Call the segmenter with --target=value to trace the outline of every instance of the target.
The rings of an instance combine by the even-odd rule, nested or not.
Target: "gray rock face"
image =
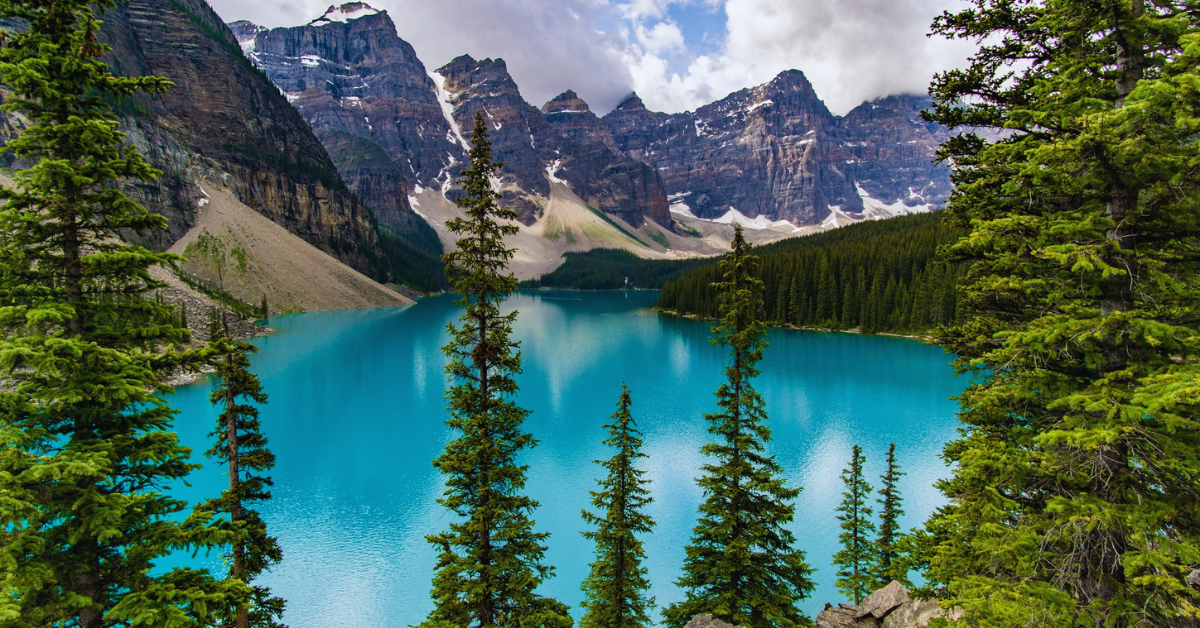
[[[836,608],[829,603],[818,615],[815,622],[816,628],[925,628],[934,618],[948,616],[936,601],[927,601],[911,599],[907,590],[899,583],[894,581],[866,598],[860,605],[839,604]],[[953,619],[959,616],[952,612],[948,617]]]
[[[794,70],[782,73],[768,84],[740,91],[693,112],[670,115],[649,111],[635,94],[602,119],[622,152],[659,168],[669,194],[685,202],[695,215],[715,219],[733,208],[752,218],[762,214],[774,220],[786,219],[798,224],[816,224],[829,216],[832,206],[843,212],[867,216],[923,211],[946,200],[950,190],[949,169],[931,164],[936,146],[946,135],[944,130],[924,124],[917,116],[929,98],[902,96],[864,104],[842,119],[830,114],[803,73]],[[872,206],[891,206],[885,211]]]
[[[869,615],[877,619],[881,619],[897,607],[910,600],[907,591],[898,581],[892,581],[883,588],[871,594],[858,607],[858,614],[854,619],[861,619]]]
[[[739,628],[714,618],[711,614],[704,614],[694,617],[684,628]]]
[[[408,203],[408,190],[415,184],[433,185],[439,176],[445,179],[452,164],[465,162],[465,151],[442,112],[434,82],[410,45],[396,36],[396,27],[386,12],[378,12],[359,2],[331,8],[324,16],[303,27],[266,29],[244,21],[230,25],[247,55],[287,97],[335,158],[339,172],[362,201],[374,209],[384,224],[404,231],[415,218]]]
[[[238,199],[300,237],[363,272],[377,277],[381,271],[375,220],[370,211],[359,204],[340,179],[327,152],[304,121],[270,83],[245,60],[234,37],[204,0],[130,0],[105,13],[100,38],[113,49],[104,58],[116,75],[158,75],[170,79],[176,86],[158,97],[135,96],[116,107],[123,133],[163,175],[157,181],[129,183],[124,191],[147,208],[168,218],[168,230],[149,234],[141,242],[159,249],[167,248],[194,224],[198,200],[202,198],[199,179],[227,187]],[[19,131],[19,122],[0,115],[0,142]]]
[[[602,125],[579,98],[565,100],[547,116],[524,101],[503,60],[458,58],[435,72],[428,72],[409,44],[398,37],[392,17],[359,1],[330,8],[325,15],[302,27],[265,29],[244,21],[231,25],[247,55],[287,96],[337,161],[339,172],[361,199],[375,210],[383,223],[399,227],[412,218],[406,194],[419,186],[450,191],[467,160],[468,142],[476,113],[483,114],[488,123],[495,156],[506,165],[500,173],[505,205],[517,211],[522,221],[530,224],[541,214],[541,200],[550,194],[550,176],[557,176],[568,182],[574,191],[597,208],[640,226],[645,214],[669,227],[671,223],[664,188],[655,170],[620,153]],[[586,111],[591,118],[591,129],[576,129],[559,119],[575,110]]]
[[[437,71],[445,77],[445,90],[451,94],[455,119],[464,128],[470,128],[477,113],[483,114],[488,123],[495,153],[506,164],[501,176],[507,182],[515,183],[525,192],[544,197],[548,195],[551,176],[566,181],[575,193],[601,211],[618,216],[631,225],[640,226],[647,216],[666,228],[673,228],[662,178],[654,168],[619,152],[585,103],[571,92],[564,93],[539,111],[523,99],[503,60],[486,59],[479,61],[463,55]],[[530,222],[537,217],[521,210],[521,199],[509,199],[510,207],[515,200],[523,221]]]

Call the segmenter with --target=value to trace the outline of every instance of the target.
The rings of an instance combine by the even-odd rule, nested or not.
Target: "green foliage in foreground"
[[[906,586],[911,586],[908,576],[908,567],[904,560],[901,547],[903,534],[900,530],[899,518],[905,514],[902,508],[903,499],[897,486],[899,479],[906,474],[900,471],[895,458],[896,445],[891,443],[888,451],[885,474],[881,476],[882,486],[879,491],[880,517],[874,557],[873,588],[882,588],[894,580]]]
[[[764,283],[764,317],[767,324],[807,326],[838,329],[860,328],[867,332],[920,333],[958,319],[957,286],[962,267],[937,261],[937,247],[958,238],[963,229],[944,224],[940,214],[934,213],[855,224],[828,232],[778,242],[759,248],[762,261],[757,277]],[[719,314],[719,300],[713,284],[721,272],[710,264],[666,283],[657,306],[663,310],[715,320]]]
[[[766,333],[757,316],[761,306],[762,283],[756,278],[759,262],[738,226],[730,254],[721,261],[722,280],[716,287],[720,300],[721,321],[713,327],[713,343],[730,349],[730,361],[725,370],[727,381],[717,390],[718,413],[706,415],[713,441],[703,447],[701,452],[715,461],[702,468],[704,474],[698,481],[705,494],[678,584],[686,591],[686,599],[665,609],[666,625],[681,628],[697,615],[706,613],[733,625],[748,628],[790,628],[812,624],[795,606],[810,594],[814,586],[802,551],[795,550],[795,537],[786,527],[794,518],[793,502],[802,489],[786,487],[781,466],[764,452],[771,438],[764,401],[752,383],[763,355]]]
[[[436,232],[423,220],[417,219],[415,232],[399,233],[381,225],[378,229],[379,243],[383,256],[390,262],[391,268],[390,276],[382,279],[405,284],[419,291],[426,293],[440,292],[449,288],[440,258],[443,249]]]
[[[651,624],[647,611],[655,606],[655,600],[644,596],[650,586],[647,568],[642,565],[646,555],[637,534],[650,534],[655,523],[641,510],[652,501],[644,471],[634,466],[638,459],[648,457],[641,451],[642,439],[630,410],[632,403],[628,388],[623,385],[617,411],[612,417],[613,422],[604,426],[610,435],[602,444],[617,449],[616,454],[607,461],[594,461],[608,471],[607,479],[597,481],[602,490],[591,492],[592,504],[603,517],[584,510],[583,519],[596,530],[584,532],[584,537],[595,542],[595,560],[590,564],[591,570],[582,587],[587,597],[582,606],[587,610],[580,623],[581,628],[641,628]]]
[[[537,586],[552,575],[553,569],[541,563],[548,534],[534,532],[531,514],[539,504],[524,494],[527,467],[517,463],[519,454],[537,443],[530,434],[520,431],[528,412],[511,400],[519,391],[514,376],[521,372],[519,344],[510,339],[517,311],[501,315],[500,304],[517,289],[516,278],[504,272],[515,251],[507,248],[502,239],[518,230],[509,223],[517,214],[499,206],[490,181],[502,165],[494,161],[484,118],[476,114],[469,165],[460,179],[466,194],[456,201],[467,216],[447,221],[447,229],[460,236],[456,250],[445,254],[446,272],[457,296],[456,305],[465,311],[457,324],[449,324],[450,342],[442,348],[450,361],[445,370],[453,384],[446,390],[450,416],[447,424],[457,435],[434,462],[445,478],[446,490],[438,502],[456,516],[448,530],[427,539],[439,551],[432,593],[435,606],[423,628],[568,628],[574,624],[565,604],[536,594]]]
[[[587,290],[640,289],[662,289],[667,282],[695,269],[715,265],[717,261],[708,259],[674,260],[645,260],[624,249],[595,249],[587,252],[569,252],[564,254],[565,262],[557,269],[535,280],[521,282],[520,287],[526,289],[549,288]]]
[[[275,455],[267,448],[267,438],[262,432],[257,405],[265,404],[268,398],[257,376],[250,371],[250,357],[258,348],[245,341],[230,341],[218,328],[210,332],[209,346],[216,357],[213,361],[218,386],[210,395],[210,402],[222,408],[213,433],[214,446],[205,454],[227,465],[229,488],[218,498],[207,502],[201,509],[226,516],[240,528],[241,536],[233,543],[227,556],[229,578],[250,584],[252,595],[248,604],[239,605],[233,620],[224,623],[230,628],[284,628],[279,622],[284,610],[284,599],[272,596],[268,587],[252,584],[262,573],[282,560],[282,551],[276,538],[268,535],[266,523],[251,506],[269,501],[271,481],[264,473],[274,467]]]
[[[977,382],[960,396],[962,436],[944,449],[954,475],[939,486],[951,502],[930,519],[923,540],[932,590],[965,613],[961,625],[999,627],[1157,627],[1197,625],[1198,595],[1185,579],[1200,561],[1200,250],[1200,13],[1195,2],[1155,0],[980,1],[936,20],[936,33],[983,42],[968,68],[939,74],[932,89],[938,103],[930,119],[952,127],[1007,129],[1008,136],[992,144],[969,132],[948,142],[940,154],[955,164],[951,217],[971,232],[946,250],[949,258],[970,266],[961,286],[962,323],[939,338]]]
[[[164,286],[150,277],[149,268],[179,259],[125,243],[120,234],[164,229],[167,222],[128,199],[116,185],[123,180],[150,181],[158,175],[124,139],[108,103],[142,92],[157,93],[171,86],[159,77],[116,78],[99,58],[109,49],[97,41],[101,25],[94,12],[115,8],[114,0],[2,0],[0,19],[28,24],[24,32],[6,32],[0,47],[0,76],[14,94],[2,106],[7,112],[26,116],[32,126],[3,149],[35,165],[14,175],[14,187],[0,189],[0,376],[0,577],[0,621],[5,627],[205,626],[230,619],[232,609],[249,598],[242,581],[216,581],[207,571],[184,568],[155,569],[155,563],[177,550],[214,550],[237,539],[236,529],[163,494],[164,488],[181,481],[195,468],[170,426],[175,413],[155,391],[170,391],[162,382],[175,368],[193,368],[206,359],[205,353],[176,351],[188,337],[169,309],[148,294]]]
[[[843,500],[837,509],[841,532],[838,538],[843,548],[833,556],[833,564],[838,567],[836,585],[840,591],[858,605],[875,587],[873,573],[876,561],[875,548],[869,537],[876,530],[871,518],[873,511],[868,505],[873,488],[865,481],[863,469],[865,458],[859,445],[853,445],[850,467],[843,470],[842,478],[845,489]]]

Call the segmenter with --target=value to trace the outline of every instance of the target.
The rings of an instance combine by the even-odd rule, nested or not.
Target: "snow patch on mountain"
[[[933,211],[933,207],[928,204],[909,206],[900,200],[890,204],[874,198],[856,181],[856,187],[858,194],[862,200],[864,208],[863,214],[866,219],[883,219],[920,213],[927,213]],[[915,196],[910,188],[910,199]]]
[[[556,183],[566,184],[566,181],[557,177],[556,175],[562,164],[562,160],[560,159],[547,166],[546,170],[549,180]]]
[[[747,217],[736,209],[731,207],[723,216],[711,221],[718,224],[739,225],[745,228],[755,230],[762,230],[774,227],[795,227],[790,222],[785,220],[777,221],[772,221],[764,215],[760,215],[753,219]]]
[[[310,22],[310,26],[322,26],[333,23],[342,23],[380,13],[381,12],[362,2],[352,2],[337,7],[331,6],[327,12],[322,16]]]
[[[437,96],[444,116],[449,126],[454,139],[450,139],[452,143],[456,140],[465,150],[469,152],[470,148],[463,135],[462,130],[454,118],[454,106],[451,100],[451,96],[445,88],[445,76],[433,71],[428,71],[427,74],[435,84]]]

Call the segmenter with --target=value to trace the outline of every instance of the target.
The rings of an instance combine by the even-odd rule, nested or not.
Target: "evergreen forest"
[[[697,444],[699,506],[678,566],[677,599],[660,607],[651,592],[645,539],[655,531],[655,471],[677,460],[656,460],[640,429],[637,384],[613,386],[616,411],[594,410],[599,458],[582,517],[592,549],[580,617],[584,628],[686,628],[702,615],[743,628],[812,628],[800,606],[817,587],[799,484],[771,427],[771,386],[759,384],[770,325],[933,335],[968,382],[958,401],[958,431],[943,449],[942,505],[915,529],[903,530],[902,470],[892,443],[877,485],[867,477],[865,448],[847,443],[833,581],[849,602],[864,603],[876,589],[919,583],[913,597],[938,606],[935,628],[1196,628],[1200,620],[1200,4],[1192,0],[974,0],[936,18],[934,32],[978,46],[966,66],[937,74],[926,119],[954,130],[937,157],[953,164],[955,189],[946,212],[867,223],[756,248],[736,226],[728,252],[717,260],[654,264],[617,250],[570,255],[564,268],[531,286],[662,287],[659,310],[711,320],[708,339],[720,356],[702,365],[718,376]],[[0,0],[0,22],[21,24],[0,38],[0,75],[11,93],[0,106],[30,123],[2,149],[25,163],[0,196],[0,628],[281,628],[287,602],[264,585],[264,573],[288,559],[260,513],[270,501],[275,457],[259,410],[272,399],[251,366],[256,346],[232,337],[225,312],[211,311],[206,342],[193,339],[183,310],[163,303],[153,267],[175,267],[183,258],[128,242],[168,225],[122,192],[121,182],[150,182],[160,175],[118,126],[111,103],[177,88],[162,76],[117,77],[104,62],[100,19],[118,0]],[[435,556],[424,628],[572,628],[572,609],[541,587],[556,575],[530,486],[537,436],[528,427],[530,393],[522,394],[521,312],[508,306],[519,285],[510,268],[516,212],[502,204],[489,121],[477,112],[456,202],[463,216],[446,221],[457,247],[437,258],[430,233],[393,241],[386,255],[408,257],[406,282],[451,290],[458,318],[444,327],[444,409],[442,451],[430,461],[438,474],[439,530],[425,538]],[[181,444],[168,396],[174,376],[211,372],[213,421],[203,455]],[[194,505],[173,492],[198,468],[201,455],[224,470],[228,487]],[[221,556],[221,569],[164,565],[186,554]]]
[[[771,325],[837,329],[860,329],[869,333],[918,334],[959,321],[958,286],[964,266],[942,261],[938,256],[939,247],[954,241],[964,232],[938,214],[926,214],[851,225],[838,230],[771,244],[758,249],[763,261],[758,275],[764,285],[764,319]],[[712,319],[718,315],[717,295],[713,287],[719,270],[710,265],[690,272],[665,283],[657,308],[681,315]]]

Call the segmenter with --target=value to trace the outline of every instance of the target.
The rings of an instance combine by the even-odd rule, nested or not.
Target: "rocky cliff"
[[[911,598],[905,587],[898,582],[894,581],[874,592],[858,605],[842,604],[829,604],[817,615],[814,628],[926,628],[934,618],[958,619],[960,615],[955,612],[948,613],[934,600],[923,600]]]
[[[428,188],[441,189],[453,196],[454,181],[467,159],[468,137],[477,113],[486,116],[495,154],[505,165],[498,182],[506,205],[517,211],[523,223],[532,224],[544,211],[552,181],[565,180],[589,204],[638,226],[646,216],[671,229],[671,221],[662,181],[653,168],[622,154],[611,140],[566,130],[523,99],[503,60],[458,58],[433,73],[427,70],[408,43],[400,39],[390,16],[359,1],[330,8],[323,16],[304,26],[267,30],[245,21],[230,25],[247,55],[284,92],[337,161],[339,173],[365,202],[390,221],[407,215],[409,196]],[[391,187],[378,173],[391,172]],[[593,126],[606,136],[597,118]],[[356,146],[347,137],[361,140]]]
[[[165,76],[176,86],[158,98],[138,97],[118,105],[124,130],[164,176],[155,184],[138,184],[131,192],[151,209],[168,217],[171,228],[154,243],[164,249],[191,227],[202,195],[198,183],[202,178],[228,188],[239,200],[305,240],[368,275],[382,278],[388,274],[390,265],[380,252],[374,217],[346,187],[324,147],[279,91],[245,59],[232,33],[203,0],[130,0],[104,16],[103,38],[114,48],[107,58],[115,73]]]
[[[770,221],[786,220],[798,225],[813,225],[828,220],[888,217],[932,209],[949,197],[949,169],[932,164],[933,153],[946,132],[921,121],[918,112],[930,103],[926,97],[897,96],[861,105],[842,119],[830,113],[802,72],[793,70],[781,74],[768,84],[737,92],[695,111],[671,115],[649,111],[635,94],[601,120],[622,152],[658,168],[677,211],[715,220],[734,211],[746,217],[763,216]]]

